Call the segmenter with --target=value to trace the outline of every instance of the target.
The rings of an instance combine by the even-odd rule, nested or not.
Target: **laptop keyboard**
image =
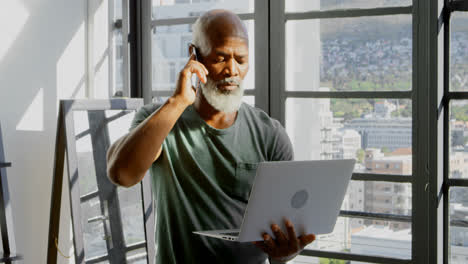
[[[223,232],[219,234],[233,236],[238,236],[239,234],[239,232]]]

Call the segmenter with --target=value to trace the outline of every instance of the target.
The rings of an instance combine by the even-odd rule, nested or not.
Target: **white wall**
[[[46,263],[49,213],[58,103],[60,98],[69,98],[84,97],[86,89],[86,25],[87,10],[86,1],[68,0],[9,0],[0,2],[0,120],[3,131],[6,158],[14,167],[7,169],[15,229],[17,249],[24,257],[23,263]],[[60,232],[59,246],[65,254],[70,254],[70,239],[69,212],[68,200],[62,202],[63,217]],[[98,72],[99,80],[93,83],[107,90],[106,84]],[[95,58],[102,58],[101,54],[96,54],[103,46],[98,46],[94,53]],[[70,261],[59,256],[59,263],[67,263]],[[100,4],[91,4],[90,8],[94,9]],[[102,33],[100,28],[96,33]]]

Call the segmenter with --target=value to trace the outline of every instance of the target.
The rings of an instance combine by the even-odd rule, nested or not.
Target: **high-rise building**
[[[372,116],[367,116],[369,117],[358,118],[351,120],[344,125],[345,128],[352,129],[358,131],[361,136],[361,149],[374,148],[383,148],[385,147],[392,151],[399,148],[408,148],[412,146],[412,123],[411,118],[402,118],[404,117],[396,118],[383,118]]]
[[[450,163],[449,168],[450,172],[450,176],[454,178],[468,178],[468,147],[462,147],[460,148],[452,148],[452,150],[450,153]]]
[[[336,146],[339,155],[334,158],[341,159],[349,159],[356,158],[357,152],[361,147],[361,137],[357,131],[350,129],[344,129],[340,130],[337,136],[336,135],[338,143]]]
[[[404,215],[409,215],[411,211],[412,189],[410,184],[389,182],[365,182],[364,187],[365,191],[364,210],[368,212]],[[411,175],[412,169],[412,158],[410,149],[400,149],[393,153],[408,155],[393,155],[390,153],[386,156],[378,149],[366,149],[365,162],[366,171],[370,173],[390,174],[401,175]],[[410,223],[395,222],[391,224],[391,228],[397,230],[410,227]],[[366,223],[370,223],[382,225],[389,224],[382,221],[374,220],[366,220]]]

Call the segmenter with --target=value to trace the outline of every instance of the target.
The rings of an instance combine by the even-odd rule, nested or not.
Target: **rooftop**
[[[411,241],[411,229],[405,229],[397,231],[392,230],[387,226],[376,225],[372,225],[367,227],[356,233],[352,234],[353,237],[368,238],[377,239],[390,240],[407,241]]]

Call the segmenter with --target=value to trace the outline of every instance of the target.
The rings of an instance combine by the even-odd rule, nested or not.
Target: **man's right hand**
[[[191,78],[194,73],[197,74],[198,78],[205,84],[207,80],[208,71],[204,65],[196,60],[194,54],[192,53],[187,63],[180,73],[178,79],[175,91],[172,97],[182,100],[185,104],[190,105],[194,103],[196,96],[196,88],[192,86]]]

